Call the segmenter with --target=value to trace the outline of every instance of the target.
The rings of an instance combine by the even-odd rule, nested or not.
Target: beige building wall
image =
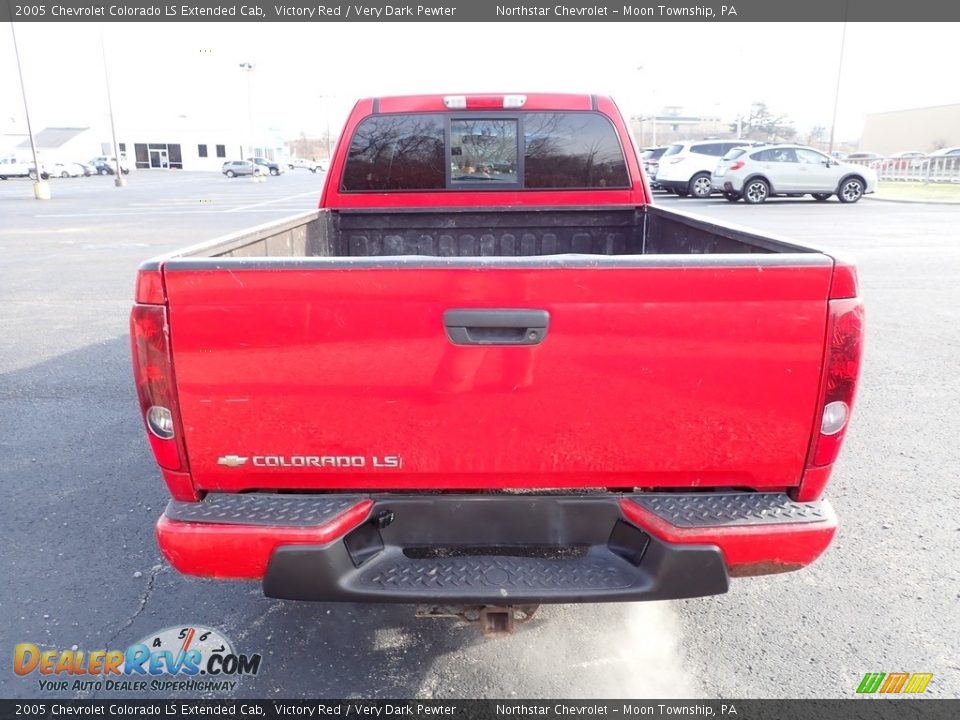
[[[948,105],[869,114],[866,117],[859,150],[889,155],[901,151],[918,151],[929,153],[941,147],[960,146],[960,104]]]

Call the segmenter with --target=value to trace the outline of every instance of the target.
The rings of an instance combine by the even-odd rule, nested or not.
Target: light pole
[[[248,109],[248,138],[250,154],[251,159],[255,154],[254,150],[253,129],[253,108],[252,85],[252,75],[255,65],[249,62],[240,62],[239,67],[246,73],[247,79]]]
[[[334,96],[326,95],[320,95],[319,98],[323,104],[325,120],[325,143],[327,160],[329,161],[331,153],[330,124],[330,117],[329,100]]]
[[[115,176],[114,183],[116,187],[124,187],[127,181],[123,178],[120,157],[119,147],[117,141],[112,103],[111,88],[108,69],[103,29],[101,24],[100,31],[101,46],[103,61],[107,96],[115,163]]]
[[[656,95],[655,91],[651,89],[650,92],[650,97],[653,99],[654,109],[650,117],[652,126],[651,133],[651,147],[657,147],[657,118],[656,103],[655,99]],[[645,68],[642,66],[637,66],[637,71],[641,73],[641,80],[643,77]],[[641,122],[642,124],[643,114],[641,111]]]
[[[41,167],[39,162],[35,139],[31,123],[22,71],[15,29],[15,24],[11,21],[10,25],[17,64],[19,78],[20,82],[28,133],[30,140],[34,164],[35,181],[34,186],[34,194],[36,199],[51,199],[49,184],[43,180]]]
[[[833,112],[831,124],[828,152],[831,156],[834,150],[835,130],[843,64],[847,26],[846,18],[849,7],[849,3],[845,3],[845,7],[841,38],[840,53],[838,64],[835,94]]]

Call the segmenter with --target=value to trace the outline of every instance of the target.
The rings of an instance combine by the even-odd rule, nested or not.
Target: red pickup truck
[[[266,595],[283,599],[418,603],[425,615],[451,611],[501,629],[539,603],[683,598],[726,592],[729,577],[789,571],[808,565],[826,549],[836,531],[835,515],[822,495],[847,427],[859,371],[863,316],[854,266],[812,248],[653,206],[628,130],[611,98],[587,95],[530,94],[386,97],[361,100],[352,111],[330,166],[318,210],[147,261],[140,268],[131,323],[135,377],[149,440],[172,498],[155,529],[163,554],[180,572],[207,577],[262,580]]]

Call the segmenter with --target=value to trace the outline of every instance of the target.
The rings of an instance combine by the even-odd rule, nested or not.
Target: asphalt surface
[[[168,498],[145,441],[129,367],[127,320],[136,268],[148,256],[315,207],[323,177],[299,171],[259,184],[207,174],[132,174],[127,189],[114,189],[111,177],[52,181],[53,200],[34,201],[29,182],[0,182],[0,653],[0,697],[90,697],[90,692],[49,693],[11,672],[13,644],[32,641],[43,649],[120,649],[164,627],[200,624],[220,629],[239,651],[264,655],[261,673],[243,680],[234,694],[249,697],[851,697],[864,672],[933,672],[928,695],[960,697],[960,483],[960,388],[957,375],[960,334],[960,207],[863,202],[853,206],[789,198],[753,208],[720,200],[659,200],[710,217],[797,238],[857,258],[868,311],[868,342],[858,407],[829,492],[843,525],[827,556],[801,573],[734,581],[729,595],[681,602],[548,607],[512,638],[485,641],[474,629],[442,620],[416,620],[410,607],[296,603],[265,599],[258,585],[184,578],[166,566],[153,541],[152,526]]]

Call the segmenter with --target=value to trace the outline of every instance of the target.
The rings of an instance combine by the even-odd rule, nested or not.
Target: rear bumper
[[[675,191],[679,190],[682,191],[688,190],[689,186],[689,180],[667,180],[658,178],[656,182],[660,188]]]
[[[171,501],[156,528],[163,555],[181,572],[208,577],[263,579],[266,596],[302,600],[426,603],[431,602],[496,604],[662,600],[718,594],[727,591],[728,575],[752,575],[793,570],[813,562],[831,542],[837,523],[827,502],[793,503],[785,495],[769,493],[660,493],[613,495],[347,495],[211,494],[199,503]]]
[[[743,186],[743,178],[731,175],[718,176],[714,175],[711,178],[712,189],[716,192],[734,192],[738,193],[742,192]]]

